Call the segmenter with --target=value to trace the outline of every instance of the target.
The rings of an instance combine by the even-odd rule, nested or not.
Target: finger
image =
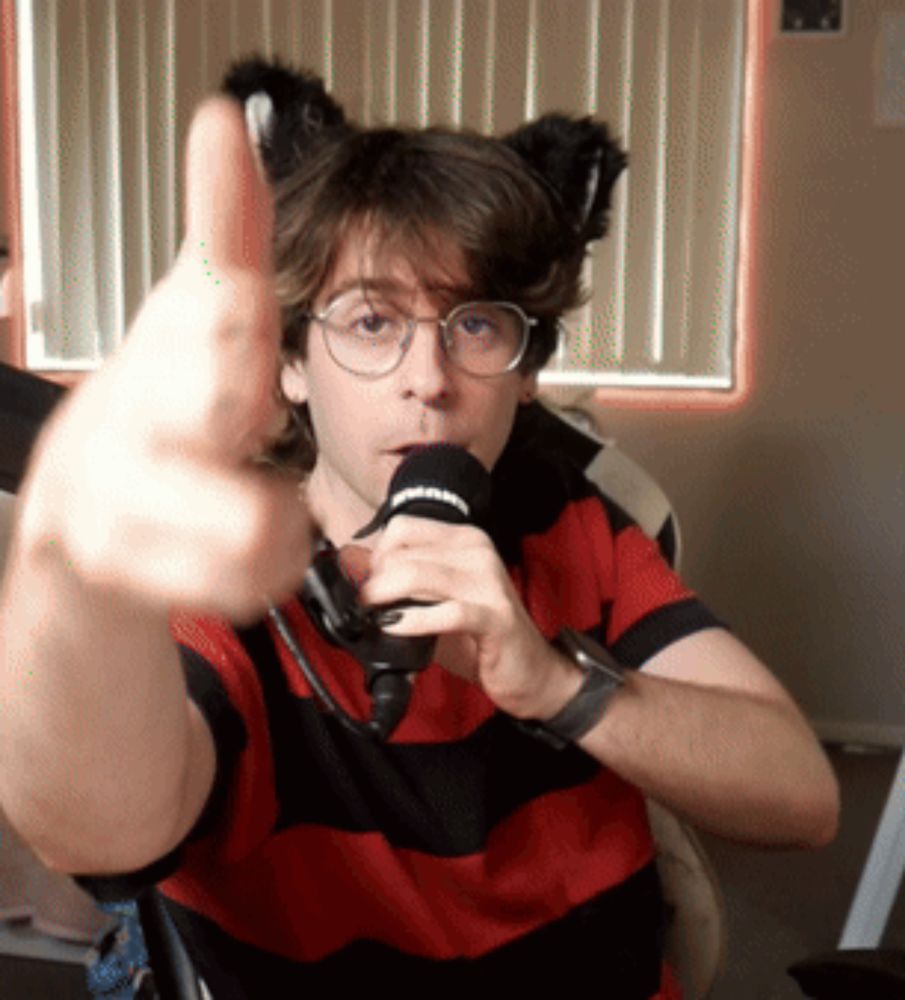
[[[462,551],[468,548],[492,548],[492,543],[485,532],[473,525],[465,524],[454,524],[429,518],[407,515],[397,515],[391,519],[388,525],[378,536],[373,548],[374,559],[377,563],[398,550],[420,548]]]
[[[376,566],[372,564],[370,574],[361,586],[360,597],[363,603],[370,605],[382,605],[404,600],[435,602],[453,599],[465,595],[478,600],[491,601],[490,592],[485,597],[487,574],[478,573],[479,566],[475,560],[460,559],[458,553],[443,553],[427,550],[404,550]]]
[[[360,545],[350,544],[345,546],[340,550],[339,557],[340,565],[347,579],[358,588],[365,582],[370,574],[371,553],[369,549]]]
[[[489,616],[477,605],[467,605],[457,601],[448,600],[424,605],[416,605],[394,610],[393,619],[385,624],[381,623],[381,631],[400,636],[412,636],[451,633],[477,633],[485,627]]]
[[[196,275],[183,259],[171,275],[160,284],[145,303],[120,358],[121,377],[113,388],[122,412],[132,419],[134,433],[165,447],[233,461],[253,455],[275,427],[282,426],[283,417],[276,391],[278,361],[279,311],[270,281],[252,272],[232,272],[217,289],[198,286],[213,279]]]
[[[189,256],[205,265],[211,279],[217,281],[217,270],[248,269],[268,274],[272,269],[271,246],[273,227],[273,211],[271,195],[258,167],[241,108],[234,100],[217,96],[204,102],[194,116],[189,131],[186,160],[186,234],[184,250]]]

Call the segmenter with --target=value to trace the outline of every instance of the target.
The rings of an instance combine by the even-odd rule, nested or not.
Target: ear
[[[344,111],[326,92],[322,81],[316,76],[304,71],[294,71],[276,59],[268,61],[258,55],[234,63],[225,76],[221,89],[244,104],[249,131],[258,145],[270,179],[276,180],[290,173],[312,143],[320,136],[345,125]]]
[[[572,226],[578,241],[583,244],[601,237],[606,233],[613,185],[627,163],[627,156],[609,136],[607,126],[588,117],[579,119],[559,114],[548,114],[504,137],[503,141],[522,157],[542,179],[560,204],[566,219]]]
[[[297,405],[307,402],[308,394],[307,377],[304,366],[304,362],[297,358],[283,365],[280,375],[280,382],[282,391],[286,399],[290,402]]]

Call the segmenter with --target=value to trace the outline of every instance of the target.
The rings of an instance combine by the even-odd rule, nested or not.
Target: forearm
[[[176,650],[162,616],[145,613],[108,590],[91,589],[69,572],[64,557],[45,545],[43,550],[18,542],[0,596],[0,702],[4,707],[0,738],[0,804],[46,864],[69,870],[124,869],[145,863],[170,835],[168,827],[178,815],[190,746],[186,690]]]
[[[818,846],[833,839],[838,791],[830,765],[805,721],[794,708],[755,695],[646,675],[643,671],[627,672],[626,684],[615,694],[600,722],[580,742],[581,747],[650,796],[702,828],[734,839],[786,846]]]

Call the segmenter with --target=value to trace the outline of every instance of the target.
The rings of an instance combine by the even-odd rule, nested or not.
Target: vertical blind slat
[[[65,145],[60,109],[60,91],[59,66],[54,52],[64,45],[59,24],[57,3],[49,0],[47,10],[49,31],[44,50],[36,53],[38,67],[43,67],[47,88],[47,99],[44,105],[51,131],[44,136],[38,162],[42,168],[45,164],[50,176],[46,205],[42,201],[41,236],[49,235],[49,252],[45,260],[46,274],[45,291],[58,290],[58,295],[48,294],[44,301],[46,311],[45,320],[58,334],[56,348],[60,349],[59,331],[62,327],[62,297],[63,285],[61,271],[62,250],[61,197],[61,167],[65,161],[64,153]],[[91,352],[91,340],[85,340],[85,347]]]
[[[453,125],[454,121],[454,94],[456,90],[455,69],[455,20],[456,14],[454,0],[431,0],[424,8],[422,26],[422,47],[427,58],[422,80],[425,87],[424,94],[423,113],[419,120],[421,124]]]
[[[709,54],[712,70],[711,83],[701,88],[698,116],[703,141],[699,145],[696,185],[694,291],[688,364],[700,370],[713,371],[724,367],[733,322],[735,291],[734,273],[737,238],[734,221],[737,215],[740,141],[738,126],[740,118],[725,115],[726,102],[740,103],[744,23],[744,6],[741,0],[731,0],[721,6],[708,8],[709,17],[701,19],[701,48]]]
[[[115,147],[111,128],[112,120],[105,112],[109,108],[111,83],[108,50],[101,44],[88,44],[88,24],[99,25],[102,40],[108,29],[107,19],[97,0],[84,0],[83,21],[85,36],[82,71],[86,80],[85,93],[92,115],[84,124],[91,190],[89,202],[85,206],[92,252],[90,263],[86,261],[78,279],[90,290],[90,310],[74,314],[73,321],[81,327],[83,316],[93,315],[95,321],[91,324],[96,340],[98,357],[107,353],[115,347],[115,295],[116,273],[111,264],[114,253],[115,228],[110,222],[115,189],[108,150]]]
[[[367,126],[390,120],[395,90],[395,53],[393,20],[395,16],[394,4],[368,4],[365,26],[366,65],[363,120]]]
[[[495,6],[495,30],[488,56],[493,66],[492,91],[488,94],[490,122],[490,131],[499,134],[507,133],[523,123],[525,105],[524,84],[527,74],[527,58],[528,50],[526,27],[530,21],[529,0],[500,0]]]
[[[587,114],[590,110],[587,102],[588,80],[592,72],[588,60],[588,33],[591,21],[588,0],[580,0],[569,6],[569,16],[554,18],[543,16],[545,8],[541,3],[535,30],[536,38],[534,45],[536,73],[535,100],[537,112],[524,115],[529,119],[544,111],[566,111],[575,114]]]
[[[451,80],[449,98],[449,123],[455,127],[460,127],[463,123],[463,56],[464,34],[464,0],[453,0],[453,6],[451,14]]]
[[[630,97],[630,127],[625,139],[632,158],[632,175],[628,193],[628,206],[623,237],[626,247],[626,305],[623,332],[624,342],[623,365],[630,370],[653,367],[649,346],[656,313],[653,285],[657,240],[656,232],[659,173],[659,104],[660,86],[658,78],[660,14],[659,3],[635,3],[634,28],[630,42],[634,84]]]
[[[462,122],[479,131],[486,131],[491,109],[489,96],[492,92],[493,60],[488,57],[488,36],[495,6],[493,0],[469,0],[462,4],[460,72],[461,76],[460,97]]]
[[[145,49],[148,68],[154,67],[154,72],[147,72],[144,172],[147,188],[148,222],[147,271],[148,291],[164,273],[172,258],[168,246],[171,226],[168,216],[170,179],[168,175],[170,165],[167,153],[168,135],[171,129],[169,81],[171,74],[167,66],[171,56],[167,13],[168,1],[164,0],[146,7],[145,30]]]
[[[420,53],[421,24],[423,9],[421,0],[397,0],[395,23],[393,27],[396,38],[395,49],[396,54],[395,61],[396,70],[395,79],[396,101],[393,120],[408,126],[418,125],[420,115],[420,86],[423,69]]]
[[[333,68],[334,90],[347,96],[346,113],[359,121],[363,115],[365,90],[363,72],[366,39],[363,30],[363,21],[360,4],[355,0],[332,0],[332,5],[325,9],[325,21],[330,31]],[[332,23],[326,17],[332,18]]]
[[[602,241],[595,249],[590,266],[592,296],[578,335],[584,340],[579,373],[620,366],[624,355],[626,243],[622,235],[626,230],[629,192],[633,189],[633,169],[623,174],[615,191],[610,223],[611,238]],[[631,97],[633,90],[633,65],[634,3],[604,4],[598,12],[599,24],[598,60],[600,71],[596,90],[597,114],[608,122],[614,139],[624,147],[628,145],[631,128]]]
[[[98,317],[92,290],[96,267],[94,241],[94,179],[93,146],[90,128],[92,117],[96,110],[89,71],[85,16],[86,0],[66,5],[68,18],[73,17],[65,23],[66,57],[61,64],[59,97],[60,115],[65,137],[61,153],[70,170],[77,174],[76,184],[60,189],[60,216],[61,244],[60,277],[68,293],[62,304],[61,316],[62,354],[67,361],[77,356],[76,339],[81,328],[80,318],[91,335],[93,352],[98,355]]]
[[[102,231],[108,238],[105,266],[109,282],[110,308],[110,325],[103,333],[105,351],[112,349],[126,327],[126,307],[123,262],[124,235],[123,228],[125,213],[123,195],[122,175],[119,151],[122,147],[122,135],[120,124],[121,87],[118,67],[119,55],[119,34],[117,28],[116,5],[108,4],[106,8],[105,26],[106,42],[106,61],[108,80],[106,121],[110,137],[104,148],[106,159],[106,174],[109,179],[108,217]]]

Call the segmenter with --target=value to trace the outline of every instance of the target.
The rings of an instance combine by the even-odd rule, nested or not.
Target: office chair
[[[667,933],[666,955],[678,978],[686,1000],[705,1000],[724,969],[727,955],[726,908],[716,873],[695,830],[660,804],[647,799],[647,808],[658,855],[658,863],[665,899],[671,915]],[[610,441],[601,437],[589,413],[577,408],[559,408],[546,404],[537,417],[554,446],[571,455],[601,492],[621,507],[660,548],[670,565],[678,570],[683,549],[679,523],[669,499],[650,474]]]

